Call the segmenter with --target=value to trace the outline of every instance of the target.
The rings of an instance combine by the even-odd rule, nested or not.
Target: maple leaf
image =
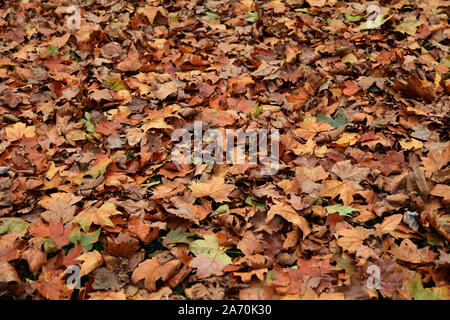
[[[56,199],[46,212],[41,213],[41,217],[48,222],[54,221],[52,222],[58,222],[62,220],[64,224],[73,220],[76,209],[76,207],[70,205],[61,198],[56,198]]]
[[[347,182],[356,190],[362,190],[362,188],[359,184],[367,177],[371,169],[365,168],[356,167],[352,165],[350,160],[346,160],[335,163],[330,173],[336,174],[342,181]]]
[[[399,214],[395,214],[385,218],[381,224],[376,226],[376,232],[381,236],[387,233],[390,233],[395,230],[402,220],[403,215]]]
[[[403,33],[408,34],[413,36],[416,34],[417,28],[418,26],[422,25],[422,22],[418,21],[415,17],[405,17],[400,24],[395,26],[394,30]]]
[[[357,143],[359,139],[359,135],[356,133],[344,132],[341,137],[332,144],[333,145],[335,145],[339,147],[346,147],[351,146]]]
[[[405,286],[410,297],[416,300],[450,300],[450,286],[445,286],[433,288],[424,288],[421,277],[417,272],[415,277],[405,281]]]
[[[262,234],[260,234],[254,235],[256,234],[250,231],[246,231],[245,234],[242,235],[242,239],[238,242],[237,247],[239,249],[245,254],[243,255],[251,255],[255,252],[262,252],[264,249],[263,239]]]
[[[408,239],[404,239],[399,246],[394,243],[391,248],[391,252],[400,260],[413,263],[428,263],[433,261],[437,254],[431,251],[429,247],[426,247],[419,249],[417,247],[412,241]]]
[[[104,174],[105,173],[108,166],[109,165],[117,159],[118,155],[117,153],[113,158],[106,157],[100,158],[94,164],[90,169],[75,176],[76,177],[69,178],[69,181],[70,180],[77,184],[81,184],[82,179],[86,176],[88,175],[95,179],[96,178]]]
[[[111,202],[106,202],[99,208],[90,208],[79,213],[73,220],[73,222],[80,224],[81,228],[85,232],[89,230],[91,225],[94,224],[104,227],[108,226],[110,227],[114,227],[114,223],[111,221],[110,217],[116,215],[121,215],[122,213],[118,211],[115,204]]]
[[[223,274],[222,270],[225,265],[223,262],[219,261],[216,257],[211,257],[205,256],[199,255],[201,256],[194,257],[188,265],[197,269],[196,274],[199,279],[202,279],[213,275],[218,276]]]
[[[95,251],[85,253],[77,257],[76,260],[81,261],[82,261],[80,275],[81,276],[87,275],[97,268],[102,265],[104,261],[102,256],[99,252],[95,250]]]
[[[8,217],[10,218],[0,218],[0,222],[2,222],[2,225],[0,225],[0,234],[6,233],[9,232],[15,232],[23,235],[26,234],[29,226],[29,223],[20,218]]]
[[[271,206],[269,210],[265,221],[268,223],[275,215],[279,215],[289,222],[299,227],[303,234],[303,239],[305,239],[307,235],[311,232],[308,221],[304,217],[299,215],[290,205],[284,204],[276,204]]]
[[[140,217],[133,215],[135,216],[131,216],[128,222],[128,228],[131,232],[139,237],[139,239],[145,243],[149,243],[157,237],[159,233],[159,228],[153,228],[153,230],[150,229],[152,229],[152,225],[151,224],[146,222]]]
[[[172,81],[161,84],[153,86],[150,90],[154,96],[160,100],[164,100],[165,99],[170,95],[177,93],[178,89],[178,86],[176,81]]]
[[[301,180],[305,177],[315,182],[323,180],[327,178],[328,177],[328,173],[324,170],[322,166],[318,166],[313,168],[301,167],[297,167],[295,170],[297,179]]]
[[[95,131],[101,133],[105,135],[112,135],[117,133],[117,129],[119,129],[123,126],[117,121],[108,121],[104,116],[101,123],[94,126],[95,127]]]
[[[349,81],[345,81],[344,84],[345,88],[343,90],[344,95],[349,96],[353,96],[357,94],[361,89],[354,81],[348,80]]]
[[[52,221],[47,227],[40,219],[39,223],[34,225],[30,227],[29,232],[31,235],[44,238],[48,237],[50,239],[60,248],[66,245],[70,242],[69,237],[73,230],[74,230],[74,226],[69,226],[65,229],[61,220],[59,223]]]
[[[221,263],[228,265],[232,263],[231,259],[226,253],[227,248],[219,245],[219,238],[214,235],[203,235],[204,240],[196,240],[190,243],[189,247],[192,252],[197,256],[204,256],[208,257],[215,258]]]
[[[252,281],[253,276],[256,276],[260,281],[264,281],[265,279],[265,275],[268,271],[268,269],[267,268],[263,268],[261,269],[254,270],[247,272],[235,272],[234,271],[233,276],[240,277],[242,282],[247,283]]]
[[[358,228],[357,229],[353,228],[345,228],[338,230],[337,233],[340,237],[337,241],[337,244],[341,247],[346,250],[350,253],[355,253],[358,248],[363,245],[363,240],[367,238],[367,235]]]
[[[430,194],[435,196],[444,198],[444,201],[449,202],[450,202],[450,186],[442,184],[437,184],[430,192]]]
[[[55,272],[44,272],[40,274],[38,281],[37,279],[36,287],[40,294],[46,298],[52,300],[64,300],[69,299],[74,289],[71,289],[67,286],[65,280],[61,277],[63,277],[63,273],[59,273]]]
[[[358,211],[360,210],[349,206],[343,206],[339,204],[334,204],[336,205],[326,206],[325,208],[329,214],[332,213],[339,213],[339,215],[344,216],[350,216],[351,218],[351,214],[356,211]]]
[[[353,196],[355,192],[354,188],[349,184],[345,182],[340,182],[336,180],[333,179],[324,181],[324,186],[320,193],[320,196],[329,197],[334,198],[338,196],[343,202],[345,206],[350,205],[353,201]]]
[[[188,244],[193,241],[187,238],[193,236],[193,234],[191,233],[183,232],[181,228],[176,228],[178,229],[173,229],[167,234],[166,238],[166,242],[169,243],[184,243]]]
[[[100,234],[101,228],[93,232],[87,233],[82,233],[79,228],[77,228],[69,235],[68,240],[75,245],[79,242],[81,243],[83,249],[90,250],[92,249],[93,244],[97,242]]]
[[[206,181],[199,181],[190,185],[189,187],[192,191],[193,195],[198,198],[209,196],[215,201],[218,202],[230,201],[228,196],[235,187],[235,186],[230,184],[226,184],[223,177],[214,177],[210,180]]]
[[[175,259],[168,262],[164,264],[160,264],[157,258],[153,257],[152,259],[148,259],[143,262],[141,262],[133,272],[132,277],[132,282],[135,284],[142,279],[144,279],[145,288],[151,291],[156,291],[156,282],[159,280],[165,281],[169,279],[173,275],[174,275],[178,267],[181,263],[180,259]]]
[[[342,109],[338,109],[340,110],[336,113],[336,117],[334,120],[329,117],[327,117],[323,115],[319,112],[317,116],[317,121],[321,121],[329,124],[336,128],[343,126],[344,126],[349,123],[351,123],[350,119],[348,119]]]
[[[141,64],[139,60],[139,54],[134,44],[132,44],[128,53],[128,57],[123,61],[117,65],[117,69],[124,72],[131,71],[137,71],[141,66]]]
[[[436,150],[430,150],[427,156],[426,157],[422,156],[421,157],[422,162],[423,166],[423,170],[425,171],[426,175],[427,178],[431,177],[432,174],[437,171],[441,169],[445,164],[449,162],[450,156],[450,146],[446,148],[441,152],[440,152]]]
[[[34,126],[28,126],[25,124],[21,122],[16,122],[13,126],[9,126],[5,128],[6,139],[7,137],[8,141],[14,141],[19,140],[23,137],[33,137],[36,135]]]
[[[144,6],[145,7],[140,7],[137,11],[138,14],[143,14],[149,20],[150,24],[153,24],[156,16],[159,14],[163,16],[166,16],[167,14],[166,10],[162,7]]]

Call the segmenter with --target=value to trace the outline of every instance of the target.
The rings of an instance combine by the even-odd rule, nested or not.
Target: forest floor
[[[449,116],[450,110],[449,1],[340,1],[334,0],[214,1],[156,0],[18,1],[4,0],[0,8],[0,298],[23,299],[450,299],[449,245],[450,237],[450,169]],[[235,134],[240,129],[258,133],[257,162],[250,161],[250,151],[244,162],[224,161],[225,155],[208,162],[207,147],[218,147],[226,129]],[[276,170],[267,174],[264,151]],[[204,157],[188,152],[194,145],[205,151]],[[268,145],[264,145],[263,132],[268,129]],[[239,148],[232,142],[226,153]]]

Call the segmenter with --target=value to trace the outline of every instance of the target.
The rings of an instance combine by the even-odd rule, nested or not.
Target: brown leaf
[[[222,270],[225,265],[213,257],[197,256],[192,259],[189,265],[190,266],[197,269],[196,274],[199,279],[206,278],[213,275],[217,276],[221,276],[223,274]]]
[[[291,206],[284,204],[276,204],[271,206],[267,215],[266,220],[267,224],[275,215],[279,215],[289,222],[290,222],[299,227],[303,234],[303,239],[305,239],[307,235],[311,232],[308,221],[303,217],[298,214]]]
[[[139,60],[139,54],[134,44],[132,44],[129,50],[127,59],[123,61],[117,65],[117,69],[124,72],[131,71],[138,71],[141,66],[141,64]]]
[[[132,278],[132,282],[135,284],[142,279],[146,280],[145,281],[145,288],[152,292],[156,290],[156,282],[159,280],[165,281],[169,279],[176,271],[181,262],[179,259],[175,259],[168,262],[164,264],[160,264],[157,258],[154,257],[146,260],[139,264],[137,268],[133,271]]]
[[[215,202],[221,202],[230,201],[228,196],[235,187],[235,186],[230,184],[226,184],[223,177],[214,177],[210,180],[206,181],[200,181],[192,184],[188,187],[192,190],[193,195],[198,198],[208,196],[212,198]]]
[[[333,180],[327,180],[324,182],[324,186],[321,191],[320,195],[326,197],[330,197],[333,199],[339,196],[342,201],[344,205],[349,206],[353,201],[353,197],[355,190],[351,185],[345,182],[340,182],[336,180],[332,179]]]

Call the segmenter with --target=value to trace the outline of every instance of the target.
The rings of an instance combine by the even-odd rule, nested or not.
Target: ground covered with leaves
[[[449,299],[450,179],[449,106],[449,0],[354,2],[332,0],[152,1],[95,0],[5,1],[0,6],[0,297],[8,299]],[[261,175],[262,164],[198,163],[176,167],[171,158],[173,130],[191,126],[201,120],[205,129],[278,129],[280,133],[280,167],[276,175]],[[79,29],[70,28],[66,21],[76,11],[68,5],[78,5],[81,18]]]

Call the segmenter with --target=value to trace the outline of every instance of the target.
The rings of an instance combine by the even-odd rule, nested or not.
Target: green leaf
[[[48,47],[48,51],[51,52],[52,56],[57,56],[58,54],[59,49],[58,46],[49,45]]]
[[[249,16],[246,20],[247,22],[254,23],[259,19],[258,14],[259,13],[255,12],[249,11],[248,14]]]
[[[252,113],[253,117],[257,117],[264,112],[264,109],[257,104],[256,104],[252,106],[255,110],[256,111]]]
[[[245,200],[245,203],[253,207],[255,207],[255,205],[250,198],[247,197]]]
[[[378,93],[376,92],[381,92],[381,90],[377,87],[375,83],[373,83],[368,89],[369,92]]]
[[[410,279],[405,285],[406,289],[407,289],[409,294],[416,300],[450,300],[450,287],[446,286],[433,288],[424,288],[422,281],[419,274],[417,273],[415,278]]]
[[[141,186],[145,187],[149,187],[160,184],[163,182],[160,180],[156,180],[158,181],[154,181],[149,183],[141,184]]]
[[[321,92],[328,89],[329,88],[329,84],[326,82],[325,82],[321,84],[319,88],[318,92]]]
[[[320,121],[325,122],[335,127],[336,128],[343,126],[351,122],[345,115],[341,108],[340,110],[338,111],[335,119],[334,120],[329,117],[325,116],[319,112],[317,116],[317,121]]]
[[[91,121],[91,116],[89,112],[85,112],[85,119],[81,119],[80,122],[84,123],[85,126],[87,130],[90,134],[97,134],[96,130],[95,129],[94,125]]]
[[[217,236],[213,235],[203,235],[204,240],[199,240],[193,241],[190,245],[190,250],[197,256],[204,256],[214,258],[226,265],[232,264],[231,258],[224,252],[228,249],[225,247],[221,247],[219,244],[219,240]]]
[[[206,11],[208,12],[205,12],[205,15],[208,20],[216,20],[218,17],[219,16],[215,13],[210,11]]]
[[[83,248],[89,251],[92,249],[94,243],[97,242],[99,237],[101,228],[100,228],[96,231],[88,233],[84,233],[80,231],[80,228],[78,228],[72,232],[69,236],[68,238],[75,246],[77,245],[77,241],[81,241],[80,242]]]
[[[214,211],[217,213],[225,213],[229,210],[229,206],[225,204],[223,205],[222,205]]]
[[[28,223],[20,218],[10,217],[6,218],[0,218],[0,222],[2,222],[2,224],[0,227],[0,234],[6,233],[9,232],[15,232],[21,234],[26,234],[29,226],[29,223]]]
[[[188,244],[192,242],[192,240],[187,238],[192,236],[195,234],[184,232],[183,232],[181,228],[176,228],[178,229],[173,229],[167,234],[166,241],[168,243],[186,243]]]
[[[359,26],[359,30],[363,31],[364,30],[378,29],[379,28],[386,22],[394,16],[392,15],[388,16],[388,12],[386,12],[386,13],[378,15],[375,19],[376,20],[369,20],[363,23]]]
[[[450,55],[448,55],[444,57],[443,56],[440,63],[444,65],[445,65],[450,68]]]
[[[418,21],[415,17],[405,17],[399,25],[395,26],[394,30],[402,33],[407,34],[414,36],[416,34],[417,28],[418,26],[422,25],[422,22]]]
[[[352,22],[357,22],[361,20],[361,19],[366,17],[369,15],[359,16],[353,16],[349,13],[345,13],[345,17],[347,21]]]
[[[340,257],[336,258],[335,257],[336,266],[333,268],[336,270],[345,270],[346,277],[348,280],[351,276],[353,274],[358,271],[356,267],[353,264],[351,260],[346,258]]]
[[[44,244],[44,252],[47,253],[52,253],[57,251],[60,249],[56,243],[49,237],[43,237],[41,239]]]
[[[436,235],[432,234],[430,234],[426,236],[427,240],[427,243],[432,246],[438,245],[442,241],[440,237]]]
[[[347,216],[351,217],[351,213],[357,211],[359,211],[360,210],[349,206],[344,206],[340,204],[334,204],[336,205],[326,206],[325,208],[329,214],[338,212],[340,216]]]
[[[266,208],[266,204],[265,203],[255,202],[257,201],[253,202],[259,207],[264,208]]]

